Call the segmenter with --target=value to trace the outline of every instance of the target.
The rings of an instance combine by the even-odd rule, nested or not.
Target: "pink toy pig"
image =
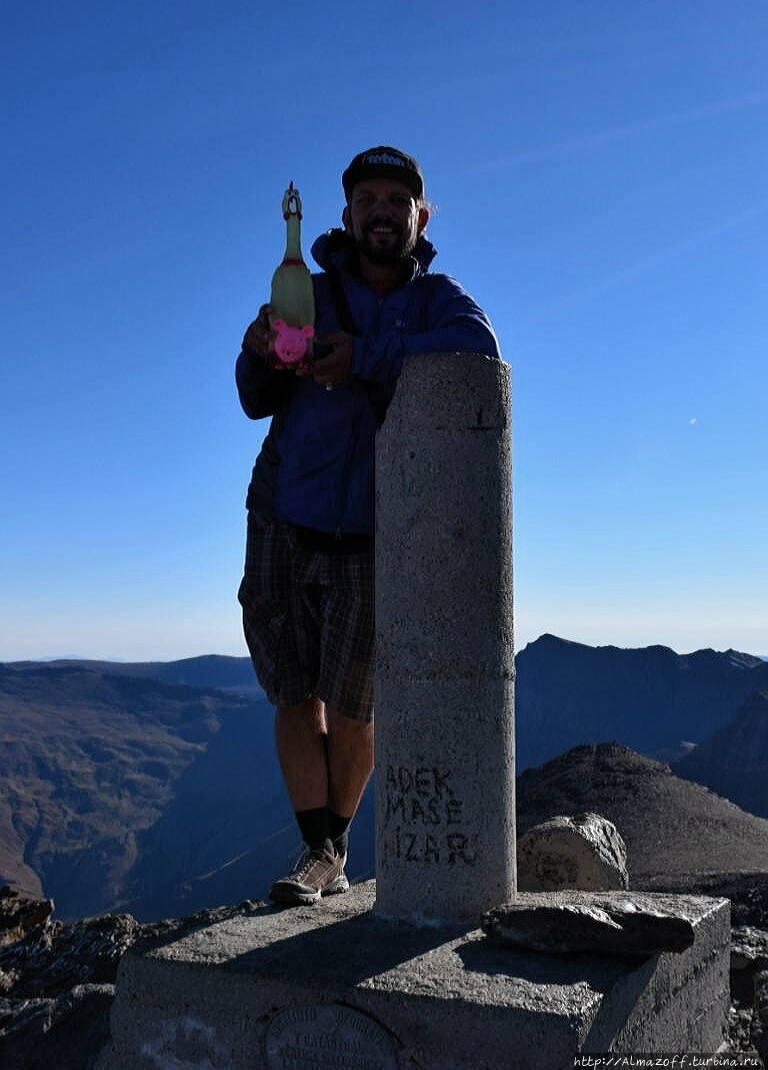
[[[299,328],[289,326],[284,320],[278,319],[272,325],[277,333],[274,343],[274,350],[281,363],[286,366],[291,366],[299,364],[303,361],[307,353],[309,339],[315,336],[314,326],[309,325]]]

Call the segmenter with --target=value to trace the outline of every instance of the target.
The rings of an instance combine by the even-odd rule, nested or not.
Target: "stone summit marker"
[[[376,625],[377,911],[389,917],[429,917],[447,920],[477,916],[515,894],[514,653],[512,583],[512,511],[511,370],[505,363],[475,354],[444,353],[406,361],[393,402],[378,436],[376,486]]]
[[[714,1052],[720,1043],[728,998],[730,929],[728,901],[685,897],[686,938],[674,954],[665,942],[649,956],[547,954],[522,948],[531,919],[500,908],[504,903],[524,909],[527,895],[515,895],[515,872],[509,367],[474,354],[436,354],[408,360],[381,433],[377,478],[379,539],[377,550],[377,878],[311,906],[283,909],[250,903],[182,921],[151,943],[133,945],[120,964],[109,1043],[99,1056],[95,1070],[571,1070],[577,1053]],[[546,903],[565,917],[573,906],[566,891]],[[674,897],[665,897],[664,908],[675,912]],[[650,913],[658,900],[645,896]]]

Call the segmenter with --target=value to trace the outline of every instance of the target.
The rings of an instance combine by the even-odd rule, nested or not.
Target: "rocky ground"
[[[251,910],[254,904],[209,911],[183,919],[142,925],[129,915],[104,915],[65,925],[52,919],[54,905],[51,900],[26,900],[8,887],[0,889],[0,1067],[18,1070],[91,1070],[109,1035],[109,1012],[115,992],[117,969],[122,955],[136,940],[156,937],[170,930],[198,926]]]
[[[65,925],[53,919],[53,901],[24,899],[8,887],[0,890],[0,1066],[37,1070],[92,1070],[98,1054],[108,1038],[110,1010],[120,958],[136,940],[155,937],[173,929],[182,931],[253,910],[255,904],[249,901],[235,907],[205,911],[187,918],[140,926],[130,915],[105,915]],[[768,914],[768,882],[755,894],[730,877],[734,919],[731,971],[732,1000],[725,1051],[757,1055],[768,1062],[768,924],[763,930]],[[709,894],[720,894],[719,889],[710,889]]]
[[[731,1004],[728,1022],[728,1051],[758,1054],[764,1061],[768,1060],[768,931],[748,926],[739,926],[732,929],[731,970]]]

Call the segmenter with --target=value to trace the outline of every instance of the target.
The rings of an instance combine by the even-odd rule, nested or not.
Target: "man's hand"
[[[246,332],[243,341],[243,349],[252,354],[261,358],[270,364],[274,364],[275,359],[272,347],[274,333],[271,328],[270,319],[271,305],[265,304],[260,309],[256,320],[251,323]]]
[[[354,352],[355,337],[343,331],[337,331],[315,339],[316,346],[331,346],[332,350],[328,355],[317,360],[311,365],[309,372],[319,384],[324,385],[328,388],[347,381],[351,377]]]

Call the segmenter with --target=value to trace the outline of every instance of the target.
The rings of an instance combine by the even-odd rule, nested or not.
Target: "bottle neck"
[[[301,227],[300,218],[296,215],[290,214],[287,220],[287,235],[285,259],[287,261],[303,262],[303,258],[301,248]]]

